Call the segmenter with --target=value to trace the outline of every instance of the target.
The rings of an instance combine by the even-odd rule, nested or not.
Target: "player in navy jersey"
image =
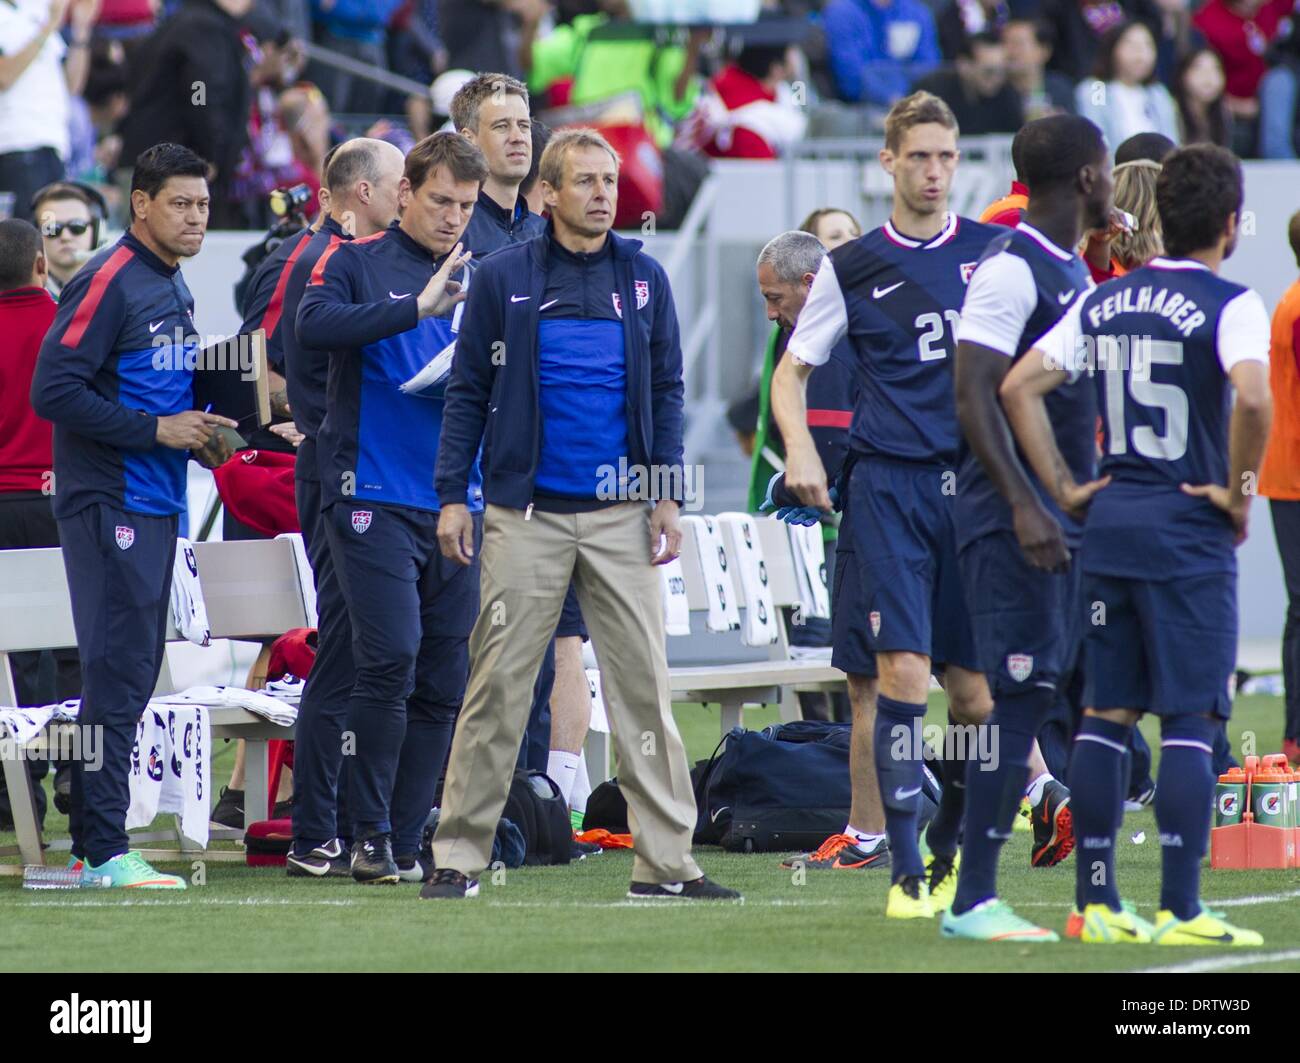
[[[954,370],[957,410],[966,445],[958,476],[957,519],[962,574],[981,668],[988,675],[995,702],[989,725],[997,756],[968,764],[966,830],[956,895],[941,924],[944,936],[1007,941],[1051,941],[1058,935],[1019,918],[996,894],[997,858],[1011,831],[1034,740],[1073,667],[1079,635],[1076,619],[1077,572],[1068,570],[1065,540],[1054,512],[1067,524],[1065,535],[1077,544],[1079,525],[1063,516],[1018,458],[996,391],[1010,368],[1091,283],[1086,265],[1074,251],[1084,230],[1095,228],[1109,216],[1111,193],[1110,156],[1099,128],[1076,116],[1054,116],[1028,124],[1018,135],[1023,176],[1030,190],[1029,204],[1017,228],[1002,233],[989,245],[974,274],[962,308]],[[1092,479],[1095,409],[1088,386],[1079,384],[1055,392],[1048,411],[1065,455],[1082,480]],[[1035,864],[1055,862],[1067,855],[1073,843],[1067,791],[1053,779],[1042,782],[1050,794],[1034,817],[1046,819],[1047,843],[1035,849]],[[1031,565],[1047,557],[1049,571]]]
[[[1153,941],[1173,945],[1261,945],[1262,937],[1207,912],[1199,902],[1199,867],[1206,850],[1213,790],[1212,745],[1231,708],[1228,687],[1237,651],[1236,545],[1244,539],[1255,477],[1272,417],[1267,372],[1270,320],[1257,292],[1219,277],[1219,265],[1235,248],[1243,194],[1239,162],[1223,148],[1198,144],[1167,157],[1155,189],[1167,254],[1083,296],[1003,383],[1003,403],[1025,454],[1063,512],[1074,515],[1087,508],[1081,555],[1084,606],[1093,616],[1085,639],[1085,714],[1075,739],[1069,773],[1080,856],[1071,934],[1092,943]],[[1122,815],[1123,756],[1132,728],[1144,711],[1160,716],[1162,749],[1155,806],[1162,856],[1161,907],[1152,926],[1121,902],[1114,867],[1115,832]],[[1043,403],[1075,380],[1094,389],[1103,427],[1101,479],[1084,481],[1047,428]]]
[[[355,827],[351,866],[354,879],[365,884],[420,880],[423,872],[416,855],[463,696],[468,669],[468,637],[479,609],[478,572],[442,557],[435,534],[441,504],[433,479],[443,408],[442,394],[411,393],[403,388],[452,337],[455,310],[464,293],[452,279],[469,261],[458,244],[488,169],[479,150],[459,135],[440,131],[422,141],[408,154],[400,191],[401,221],[370,237],[331,244],[316,265],[296,316],[297,336],[302,346],[330,350],[328,400],[318,439],[324,531],[352,624],[355,679],[348,710],[348,727],[357,737],[347,776]],[[482,512],[475,462],[470,492],[470,506]]]
[[[783,359],[773,376],[772,406],[786,444],[786,486],[810,505],[830,509],[826,474],[805,423],[805,386],[809,375],[847,335],[858,362],[860,392],[849,431],[850,454],[840,477],[850,543],[837,610],[850,626],[837,626],[833,660],[848,673],[856,735],[863,749],[854,786],[879,789],[891,858],[893,880],[885,914],[898,918],[933,917],[931,891],[917,837],[918,804],[924,769],[919,738],[932,668],[942,668],[952,716],[959,722],[979,722],[991,709],[986,682],[978,670],[957,567],[953,501],[958,440],[949,357],[965,287],[985,246],[997,231],[947,211],[948,190],[958,162],[957,123],[946,103],[923,91],[896,103],[888,116],[881,165],[894,179],[894,209],[886,225],[837,248],[822,262]],[[929,870],[940,908],[949,895],[962,813],[961,784],[949,786],[927,837],[934,859]]]

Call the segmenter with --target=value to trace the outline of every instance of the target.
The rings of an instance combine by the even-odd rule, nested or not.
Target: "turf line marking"
[[[1217,900],[1213,899],[1205,900],[1209,906],[1220,908],[1248,906],[1259,904],[1276,903],[1295,898],[1300,896],[1300,889],[1275,894],[1261,895],[1255,895]]]
[[[502,901],[490,900],[483,902],[490,907],[535,909],[612,909],[623,908],[645,910],[717,910],[740,907],[836,907],[850,902],[837,900],[746,900],[742,903],[678,902],[667,900],[635,900],[628,898],[623,900],[606,902],[564,901]]]
[[[1179,964],[1141,969],[1131,972],[1137,974],[1154,974],[1201,973],[1254,965],[1277,963],[1293,960],[1300,960],[1300,948],[1269,953],[1245,953],[1238,955],[1207,958]]]
[[[158,907],[228,906],[235,907],[263,906],[278,907],[317,906],[340,907],[355,906],[358,902],[351,900],[298,900],[263,898],[247,898],[242,900],[226,899],[197,899],[190,900],[168,899],[138,899],[124,898],[118,901],[106,900],[35,900],[20,902],[10,906],[19,908],[117,908],[137,906]]]

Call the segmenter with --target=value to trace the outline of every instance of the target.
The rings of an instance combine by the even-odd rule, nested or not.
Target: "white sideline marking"
[[[1278,903],[1300,897],[1300,889],[1273,894],[1257,895],[1218,899],[1201,897],[1206,907],[1215,908],[1247,907],[1261,904]],[[1015,909],[1026,908],[1066,908],[1066,904],[1054,902],[1020,902],[1014,905]],[[1147,902],[1142,902],[1143,907],[1158,905],[1158,898]]]
[[[566,901],[500,901],[488,900],[484,902],[487,906],[494,907],[534,909],[604,909],[627,908],[662,910],[720,910],[739,907],[751,908],[760,907],[832,907],[850,903],[846,900],[793,900],[781,899],[759,900],[745,900],[739,903],[695,901],[676,903],[670,900],[624,898],[618,901],[602,902]]]
[[[339,907],[354,906],[358,903],[353,900],[298,900],[265,898],[227,899],[168,899],[124,898],[120,901],[104,900],[36,900],[20,902],[11,906],[26,908],[116,908],[134,906],[158,907],[229,906],[235,907],[256,906],[291,907],[302,906],[322,906]]]
[[[1209,972],[1254,965],[1278,963],[1290,960],[1300,960],[1300,948],[1268,953],[1243,953],[1238,955],[1214,957],[1178,964],[1141,969],[1131,972],[1136,974],[1195,973]]]

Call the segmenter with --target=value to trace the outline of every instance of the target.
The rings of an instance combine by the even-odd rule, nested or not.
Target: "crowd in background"
[[[1013,133],[1027,120],[1062,111],[1087,115],[1117,144],[1135,133],[1158,132],[1181,144],[1205,140],[1230,147],[1243,157],[1294,158],[1300,61],[1294,0],[764,0],[761,21],[745,27],[677,27],[638,23],[632,0],[5,0],[0,5],[0,213],[31,217],[31,195],[56,178],[88,182],[105,193],[108,210],[120,221],[120,181],[143,146],[169,140],[188,144],[212,165],[214,228],[261,228],[270,223],[269,191],[302,182],[314,192],[321,161],[332,142],[363,131],[406,148],[446,121],[450,97],[473,70],[499,70],[527,80],[535,112],[636,131],[615,145],[627,156],[651,156],[651,179],[666,182],[693,157],[772,158],[807,137],[871,135],[891,103],[919,87],[935,92],[953,108],[965,135]],[[352,62],[341,65],[307,57],[309,43]],[[356,62],[384,76],[363,76]]]

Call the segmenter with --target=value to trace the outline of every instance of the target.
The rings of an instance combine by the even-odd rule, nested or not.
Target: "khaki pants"
[[[655,883],[693,880],[702,874],[689,853],[697,811],[685,751],[671,713],[660,575],[650,563],[649,505],[630,501],[587,513],[559,514],[534,511],[527,521],[522,511],[489,504],[485,515],[481,554],[481,611],[470,639],[470,679],[452,745],[439,825],[433,842],[434,864],[473,876],[489,865],[496,826],[503,810],[529,712],[534,681],[557,623],[571,576],[601,668],[603,692],[614,739],[620,786],[628,802],[629,822],[636,843],[632,881]]]

